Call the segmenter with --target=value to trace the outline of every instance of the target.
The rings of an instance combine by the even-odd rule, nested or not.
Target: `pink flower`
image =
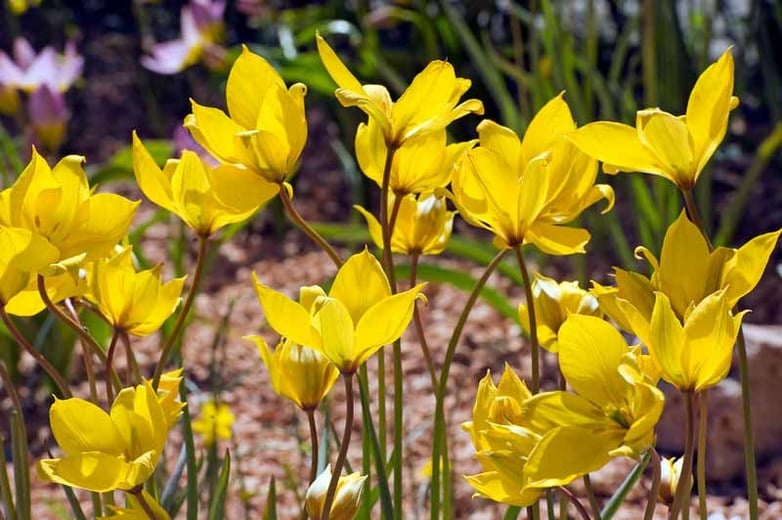
[[[4,52],[0,50],[0,83],[7,88],[11,88],[28,92],[32,92],[43,86],[49,87],[52,91],[65,92],[81,75],[85,59],[76,52],[75,44],[70,40],[66,45],[64,54],[58,54],[53,47],[47,46],[38,54],[25,38],[17,38],[14,43],[13,60]]]

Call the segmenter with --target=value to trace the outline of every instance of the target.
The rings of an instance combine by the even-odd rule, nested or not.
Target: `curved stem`
[[[345,428],[337,459],[334,466],[331,479],[325,500],[321,516],[321,520],[329,520],[329,515],[335,496],[340,476],[346,459],[352,431],[354,410],[353,381],[353,374],[343,374],[346,396],[346,411]]]
[[[307,409],[306,413],[308,420],[312,453],[309,484],[313,483],[317,476],[318,456],[318,444],[319,442],[315,417],[315,409]]]
[[[342,266],[343,261],[330,244],[313,228],[312,228],[294,207],[289,193],[284,183],[280,183],[279,188],[280,199],[284,207],[286,212],[291,219],[299,228],[303,232],[321,248],[330,258],[338,268]]]
[[[601,510],[598,502],[596,498],[595,492],[590,479],[589,474],[585,474],[583,478],[585,488],[592,513],[594,520],[600,520],[601,516]]]
[[[701,520],[706,520],[708,516],[706,498],[707,494],[706,475],[706,452],[708,412],[708,395],[707,391],[703,391],[698,394],[699,414],[699,418],[697,444],[697,477],[699,510],[699,515]]]
[[[379,219],[381,226],[383,249],[382,253],[383,257],[383,265],[386,269],[387,275],[394,276],[388,272],[392,264],[391,240],[393,228],[391,220],[389,218],[389,211],[388,200],[390,188],[390,182],[393,160],[396,150],[396,146],[386,144],[387,148],[386,157],[381,185]],[[392,283],[392,287],[396,286]]]
[[[139,487],[129,491],[137,500],[142,509],[147,516],[151,520],[158,520],[152,508],[147,502],[142,490],[143,488]]]
[[[440,372],[440,377],[437,387],[433,446],[432,451],[432,472],[431,487],[432,493],[431,520],[439,520],[439,514],[440,498],[439,494],[440,484],[440,458],[442,454],[445,440],[444,398],[447,390],[448,374],[461,334],[471,310],[488,279],[508,252],[508,249],[503,249],[497,253],[473,288],[457,321],[447,347],[445,356]]]
[[[422,320],[418,306],[417,299],[414,303],[414,311],[413,316],[416,330],[430,377],[433,389],[437,388],[437,378],[431,353],[428,347]],[[418,254],[411,254],[410,281],[410,286],[413,287],[417,284],[417,271],[419,256]]]
[[[161,356],[156,366],[153,378],[153,388],[157,390],[163,370],[177,343],[178,337],[183,328],[195,299],[198,290],[205,266],[209,240],[207,236],[199,235],[199,243],[195,269],[190,290],[172,331],[166,343],[162,349]]]
[[[530,331],[531,361],[531,385],[530,389],[533,395],[539,392],[540,386],[540,368],[539,353],[540,349],[537,331],[537,326],[535,309],[530,277],[522,251],[523,246],[520,244],[514,248],[519,266],[524,286],[525,296],[527,304],[527,308]]]
[[[120,333],[115,327],[107,353],[105,365],[106,383],[106,393],[108,406],[110,407],[114,399],[113,394],[113,390],[111,382],[114,374],[113,367],[113,361],[116,348]]]
[[[4,305],[0,305],[0,317],[16,342],[29,354],[30,354],[49,376],[58,388],[63,397],[68,398],[72,396],[69,386],[63,377],[58,371],[22,334],[10,318],[6,311]]]
[[[558,489],[560,492],[567,496],[571,503],[575,506],[581,517],[585,520],[590,520],[589,512],[587,510],[584,506],[572,492],[564,486],[560,486]]]
[[[681,512],[683,518],[686,520],[689,515],[689,507],[692,476],[692,472],[694,449],[694,426],[693,393],[689,392],[684,392],[686,412],[685,437],[685,449],[682,470],[676,490],[673,503],[670,510],[669,515],[670,520],[675,520]]]
[[[693,191],[691,190],[682,190],[683,197],[689,218],[696,226],[700,231],[707,243],[709,250],[713,250],[713,246],[704,226],[695,202],[693,195]]]
[[[653,520],[658,497],[661,477],[661,460],[659,455],[653,447],[648,452],[651,458],[652,472],[652,484],[649,493],[646,509],[645,508],[644,520]]]

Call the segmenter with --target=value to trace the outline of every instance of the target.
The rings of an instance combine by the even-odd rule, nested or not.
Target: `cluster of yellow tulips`
[[[476,140],[447,144],[447,126],[456,119],[484,112],[481,100],[460,100],[472,84],[444,60],[430,63],[395,102],[385,87],[358,81],[320,35],[316,45],[343,107],[358,107],[368,118],[356,129],[355,150],[360,170],[380,188],[379,212],[357,206],[381,255],[378,260],[367,248],[345,259],[296,210],[289,178],[295,173],[307,138],[304,84],[286,85],[271,65],[245,47],[231,69],[226,86],[227,112],[195,103],[183,124],[210,157],[187,151],[159,167],[137,135],[132,136],[133,166],[138,185],[148,200],[180,218],[199,240],[198,257],[184,298],[185,277],[162,281],[160,267],[138,271],[127,238],[138,202],[90,188],[79,156],[67,156],[51,168],[37,152],[13,185],[0,193],[0,316],[15,339],[51,376],[60,395],[50,407],[50,423],[59,456],[38,461],[38,478],[94,492],[95,515],[169,519],[150,480],[160,462],[168,435],[183,413],[182,367],[170,367],[202,277],[210,240],[222,227],[248,219],[277,195],[290,218],[327,253],[339,270],[328,290],[318,286],[301,287],[297,302],[264,283],[264,273],[254,274],[255,290],[269,326],[281,337],[273,350],[261,336],[253,336],[275,392],[289,399],[307,415],[311,434],[312,465],[301,512],[313,519],[348,519],[370,510],[367,475],[344,473],[354,418],[354,385],[366,391],[366,361],[392,345],[394,375],[393,452],[376,442],[370,413],[364,415],[378,475],[382,514],[403,518],[401,335],[414,321],[436,396],[432,450],[431,518],[460,516],[451,506],[444,405],[449,369],[466,319],[488,277],[509,253],[517,258],[526,296],[518,317],[530,340],[532,375],[526,383],[507,366],[496,386],[489,373],[478,385],[472,421],[463,424],[484,470],[466,478],[476,494],[540,517],[539,500],[554,491],[561,491],[572,509],[586,519],[601,516],[587,476],[618,456],[652,463],[654,479],[645,516],[651,519],[658,499],[668,504],[671,519],[689,513],[695,453],[704,453],[706,430],[695,427],[695,404],[702,419],[708,411],[704,392],[727,376],[738,339],[743,381],[747,378],[738,301],[756,286],[782,230],[760,235],[738,249],[710,246],[691,194],[699,176],[725,135],[730,111],[739,103],[733,95],[733,60],[728,50],[702,74],[693,89],[685,115],[675,116],[656,108],[638,111],[636,128],[613,122],[596,122],[577,128],[563,94],[552,99],[534,116],[523,137],[490,119],[478,123]],[[667,231],[659,259],[642,246],[635,253],[651,267],[651,276],[616,268],[616,286],[593,285],[589,290],[529,272],[524,249],[528,244],[549,255],[583,254],[591,233],[575,224],[584,210],[604,199],[604,214],[614,206],[614,191],[606,184],[596,184],[599,160],[605,173],[644,172],[665,177],[681,190],[686,208]],[[442,361],[431,359],[420,314],[427,284],[416,282],[418,257],[445,251],[457,212],[469,224],[490,231],[497,254],[466,301]],[[30,316],[47,309],[79,334],[91,381],[89,399],[73,398],[69,382],[22,335],[11,316]],[[678,464],[660,459],[655,450],[655,427],[664,407],[660,378],[684,393],[687,406],[686,449]],[[319,459],[316,411],[340,377],[346,390],[346,424],[336,460],[324,468]],[[162,343],[154,372],[148,380],[135,361],[130,336],[152,335],[176,312],[174,328]],[[210,442],[228,435],[232,416],[217,403],[208,403],[215,424],[191,422]],[[540,346],[559,357],[560,390],[540,391]],[[79,320],[82,308],[98,313],[114,330],[109,346],[99,345]],[[393,254],[409,256],[412,267],[409,288],[397,281]],[[126,350],[130,368],[124,382],[112,367],[119,346]],[[752,446],[748,439],[748,477],[751,508],[757,515]],[[588,507],[565,486],[583,476],[589,497]],[[701,515],[705,519],[705,469],[697,464]],[[105,395],[99,394],[91,362],[103,363]],[[677,486],[659,489],[664,468]],[[124,507],[115,505],[114,491],[125,491]]]

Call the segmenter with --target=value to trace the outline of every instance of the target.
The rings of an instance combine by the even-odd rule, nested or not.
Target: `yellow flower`
[[[297,406],[306,411],[314,410],[329,391],[339,376],[339,372],[333,364],[320,353],[312,349],[297,344],[285,338],[278,344],[273,353],[264,339],[259,336],[249,336],[246,338],[255,342],[261,355],[262,360],[268,369],[273,389],[276,393],[293,401]]]
[[[398,100],[393,102],[386,88],[379,85],[362,85],[353,75],[323,38],[318,35],[316,39],[320,57],[330,76],[339,87],[334,94],[344,107],[356,106],[366,113],[377,125],[387,145],[400,146],[407,140],[443,130],[451,122],[470,113],[483,114],[483,103],[475,98],[456,104],[471,85],[471,80],[456,77],[453,67],[448,61],[434,60],[416,77]]]
[[[632,327],[632,331],[641,339],[662,370],[662,378],[684,392],[698,392],[717,384],[728,374],[732,360],[733,348],[745,311],[733,316],[726,288],[706,296],[703,300],[689,306],[682,318],[677,316],[668,297],[663,292],[657,292],[651,318],[645,316],[629,303],[620,301]]]
[[[363,489],[367,477],[356,472],[339,478],[333,503],[329,512],[328,520],[352,520],[358,510],[363,493]],[[317,520],[321,518],[328,488],[332,477],[330,464],[325,469],[308,488],[305,498],[305,507],[310,518]]]
[[[537,324],[537,334],[540,345],[552,352],[558,352],[557,334],[560,328],[570,314],[602,316],[596,297],[587,291],[580,288],[577,281],[567,281],[559,283],[552,279],[536,273],[532,285],[532,291]],[[527,302],[519,305],[519,318],[523,329],[529,334],[530,330]]]
[[[445,199],[430,192],[420,194],[416,196],[412,194],[402,196],[391,239],[391,252],[413,255],[434,255],[442,253],[446,247],[452,231],[454,212],[447,210]],[[375,244],[382,249],[383,245],[381,226],[377,219],[369,212],[360,206],[354,206],[366,219],[371,236]],[[389,207],[393,207],[396,196],[389,193]]]
[[[383,346],[397,340],[407,327],[412,317],[415,300],[424,296],[420,292],[426,284],[420,284],[406,291],[392,295],[388,281],[378,261],[366,249],[361,253],[351,256],[338,271],[328,296],[320,287],[310,287],[300,303],[295,302],[284,295],[261,284],[255,276],[256,290],[270,326],[279,334],[298,344],[307,346],[322,352],[344,374],[353,374],[363,363]]]
[[[180,385],[183,379],[183,368],[179,368],[162,374],[158,387],[157,393],[159,401],[167,420],[168,428],[171,429],[176,423],[185,405],[179,399],[179,391]]]
[[[602,309],[626,330],[631,331],[632,327],[617,300],[626,300],[649,322],[655,302],[655,290],[666,294],[676,315],[681,319],[692,305],[697,304],[710,294],[725,288],[728,308],[732,308],[757,285],[780,236],[781,230],[763,234],[752,239],[738,249],[719,247],[710,252],[707,243],[698,229],[682,211],[677,219],[666,231],[659,261],[647,248],[637,247],[636,255],[647,260],[653,271],[650,279],[637,273],[616,269],[617,287],[606,287],[594,282],[593,293],[597,296]]]
[[[142,485],[153,473],[164,447],[168,430],[168,425],[164,412],[150,383],[123,389],[112,403],[110,414],[90,402],[77,398],[62,400],[56,399],[50,410],[50,421],[52,432],[63,453],[63,457],[39,461],[37,468],[41,479],[48,481],[98,492],[106,492],[118,489],[128,491]]]
[[[597,163],[574,147],[564,136],[576,128],[568,107],[561,94],[545,105],[532,120],[522,142],[513,131],[488,120],[481,122],[478,127],[480,146],[468,151],[454,173],[452,185],[453,199],[460,213],[470,224],[487,229],[495,234],[495,246],[502,248],[513,248],[530,242],[547,254],[563,255],[583,252],[590,235],[585,229],[562,226],[578,217],[582,211],[602,198],[606,198],[609,203],[604,213],[611,209],[615,197],[610,186],[594,184],[597,173]]]
[[[26,229],[7,227],[0,227],[0,306],[4,306],[27,287],[30,281],[36,274],[47,270],[49,265],[57,260],[60,252],[43,237]]]
[[[568,137],[583,151],[603,162],[605,172],[613,174],[622,171],[639,171],[665,177],[682,190],[690,190],[694,187],[701,172],[725,136],[730,111],[738,105],[738,98],[733,96],[734,66],[732,55],[729,48],[721,57],[701,74],[691,92],[687,106],[686,115],[676,116],[656,108],[642,110],[637,113],[636,128],[613,122],[599,122],[588,124]]]
[[[399,194],[417,193],[444,187],[451,181],[454,168],[465,152],[476,144],[477,140],[455,143],[446,146],[446,133],[444,129],[408,141],[396,148],[393,156],[389,180],[390,191]],[[363,173],[382,188],[383,178],[388,149],[379,125],[371,117],[367,123],[361,123],[357,130],[355,139],[356,159]]]
[[[110,520],[124,517],[128,520],[151,520],[138,499],[134,494],[129,493],[126,495],[130,507],[119,507],[108,505],[107,508],[111,511],[111,515],[98,517],[98,520]],[[145,502],[152,512],[154,516],[153,520],[170,520],[170,516],[155,498],[142,488],[141,493]]]
[[[661,471],[660,478],[660,485],[658,493],[657,501],[670,506],[672,505],[677,487],[681,476],[683,464],[683,457],[675,458],[670,458],[663,457],[660,462],[660,467]]]
[[[267,61],[243,47],[242,53],[233,65],[227,81],[226,98],[230,117],[220,109],[202,106],[192,100],[192,113],[185,118],[184,126],[189,129],[194,139],[222,163],[240,164],[272,183],[279,184],[294,172],[307,139],[307,127],[304,108],[304,97],[308,89],[304,84],[296,83],[287,89],[281,77]]]
[[[138,336],[146,336],[158,330],[174,311],[181,301],[180,297],[186,277],[176,278],[162,284],[161,277],[162,265],[146,270],[137,272],[133,265],[132,247],[128,246],[115,255],[95,262],[92,271],[90,290],[85,296],[96,305],[99,311],[114,329]]]
[[[134,131],[133,138],[133,161],[135,175],[140,188],[151,201],[178,216],[200,236],[210,236],[223,226],[245,220],[257,211],[259,207],[277,194],[279,188],[241,166],[227,164],[211,167],[192,151],[184,151],[180,160],[170,159],[161,171]]]
[[[193,431],[200,434],[207,446],[213,445],[217,439],[229,440],[232,434],[231,428],[235,420],[235,418],[229,406],[223,403],[216,403],[211,399],[202,404],[199,417],[191,422]]]
[[[51,275],[85,261],[96,260],[107,254],[120,239],[126,235],[138,203],[117,195],[108,193],[94,194],[89,187],[86,175],[82,167],[84,157],[73,155],[67,156],[51,168],[33,147],[31,161],[12,186],[0,193],[0,226],[19,227],[27,229],[47,239],[59,252],[56,262],[52,262]]]

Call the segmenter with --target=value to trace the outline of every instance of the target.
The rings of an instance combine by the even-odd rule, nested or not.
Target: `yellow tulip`
[[[158,330],[174,311],[181,301],[180,297],[186,277],[176,278],[162,284],[161,277],[162,265],[146,270],[137,272],[133,265],[132,248],[127,246],[114,256],[99,260],[93,265],[90,289],[86,297],[96,305],[98,310],[114,329],[138,336],[146,336]]]
[[[158,399],[166,417],[169,430],[174,427],[185,405],[179,399],[179,391],[181,383],[183,379],[183,368],[179,368],[162,374],[157,391]]]
[[[199,417],[191,422],[193,431],[200,434],[204,441],[205,445],[210,446],[214,444],[217,439],[229,440],[232,436],[232,432],[231,428],[235,420],[234,414],[231,411],[230,407],[224,403],[217,403],[213,400],[209,400],[202,404]]]
[[[666,294],[677,317],[683,318],[691,306],[699,303],[710,294],[725,288],[728,307],[732,308],[757,285],[781,234],[782,230],[762,234],[752,239],[738,249],[719,247],[710,252],[707,243],[698,229],[682,211],[677,219],[666,231],[659,260],[647,249],[643,247],[637,248],[636,255],[647,260],[654,272],[649,278],[637,273],[616,269],[616,287],[605,287],[594,282],[593,292],[598,298],[601,307],[626,330],[631,331],[632,327],[617,300],[627,300],[646,320],[650,320],[655,301],[654,291]]]
[[[107,508],[111,511],[111,515],[98,517],[98,520],[110,520],[125,517],[126,520],[150,520],[150,517],[135,494],[129,493],[126,495],[130,507],[119,507],[108,505]],[[140,492],[144,501],[154,516],[151,520],[170,520],[170,516],[155,498],[143,489]]]
[[[594,185],[597,172],[596,162],[578,150],[564,136],[576,128],[568,107],[561,94],[545,105],[532,120],[522,142],[513,131],[488,120],[481,122],[478,127],[480,146],[469,150],[454,172],[452,184],[453,199],[460,213],[470,224],[487,229],[495,234],[495,246],[511,249],[530,242],[546,253],[556,255],[583,253],[590,236],[586,229],[562,226],[578,217],[582,211],[602,198],[606,198],[609,203],[604,213],[612,209],[614,198],[613,191],[608,185]]]
[[[399,206],[399,210],[391,238],[391,252],[413,255],[434,255],[442,253],[446,247],[451,235],[455,212],[447,210],[445,198],[431,193],[422,193],[417,196],[411,194],[403,196]],[[360,206],[354,206],[366,219],[371,237],[375,244],[382,249],[383,245],[382,230],[379,221],[369,212]],[[389,196],[389,207],[393,207],[396,196],[392,192]]]
[[[45,238],[26,229],[7,227],[0,227],[0,306],[4,306],[27,287],[31,280],[38,273],[48,270],[49,265],[56,261],[60,255],[58,249],[50,244]]]
[[[194,139],[219,161],[228,164],[240,164],[274,184],[280,184],[294,172],[307,139],[307,127],[303,100],[308,90],[304,84],[295,83],[288,89],[279,75],[267,61],[243,47],[242,53],[231,68],[226,87],[226,97],[229,116],[220,109],[202,106],[192,100],[192,113],[185,118],[184,126],[190,131]]]
[[[641,339],[661,368],[662,378],[684,392],[698,392],[717,384],[726,376],[731,366],[733,349],[743,316],[747,311],[732,315],[727,289],[723,289],[707,296],[701,301],[691,305],[681,319],[677,316],[668,297],[663,292],[657,292],[650,320],[629,303],[620,301],[632,327],[632,331]]]
[[[541,346],[552,352],[558,352],[557,335],[560,328],[570,314],[590,315],[601,317],[602,313],[595,296],[587,291],[580,288],[578,282],[572,281],[567,281],[559,283],[552,279],[536,273],[532,285],[532,292],[537,325],[537,336]],[[529,334],[530,330],[527,302],[523,302],[518,309],[520,322],[523,329]]]
[[[397,101],[393,102],[387,89],[380,85],[362,85],[348,69],[324,39],[319,34],[316,38],[319,55],[330,76],[339,87],[334,94],[344,107],[356,106],[369,116],[370,122],[375,121],[386,145],[398,147],[410,139],[441,131],[453,121],[470,113],[484,114],[481,100],[472,99],[459,103],[460,98],[471,86],[471,80],[456,77],[453,66],[449,62],[440,60],[432,61],[413,81]]]
[[[636,128],[615,122],[599,122],[588,124],[568,137],[584,152],[604,163],[604,172],[612,174],[622,171],[638,171],[661,176],[669,180],[682,190],[687,191],[694,187],[703,169],[725,136],[730,111],[738,105],[738,98],[732,95],[734,83],[734,64],[730,48],[700,75],[690,95],[685,116],[676,116],[656,108],[642,110],[637,113]]]
[[[273,389],[278,394],[291,400],[300,408],[305,411],[314,410],[328,393],[339,376],[339,371],[330,361],[317,351],[294,343],[288,339],[283,339],[272,352],[264,339],[259,336],[250,336],[246,338],[255,342],[261,355],[262,359],[268,370]]]
[[[339,478],[333,503],[329,512],[328,520],[352,520],[358,510],[361,500],[365,483],[367,477],[355,472]],[[309,518],[317,520],[321,518],[328,488],[332,477],[330,464],[325,469],[308,488],[305,497],[305,505]]]
[[[446,146],[446,130],[440,130],[415,139],[408,140],[394,151],[389,179],[389,190],[397,194],[419,193],[445,187],[451,180],[454,168],[467,150],[474,146],[478,140],[455,143]],[[374,119],[370,118],[367,124],[361,123],[357,130],[355,139],[356,159],[363,173],[381,188],[387,158],[388,148],[379,125]]]
[[[392,295],[388,281],[379,262],[366,250],[351,256],[338,271],[328,296],[320,287],[310,287],[300,303],[294,302],[286,296],[265,286],[254,276],[258,296],[269,324],[280,335],[294,342],[320,351],[345,375],[352,374],[381,347],[398,339],[407,327],[412,317],[415,300],[424,297],[420,292],[426,284],[420,284],[406,291]]]
[[[168,431],[168,424],[163,410],[151,384],[147,381],[144,385],[123,389],[113,402],[109,414],[93,403],[77,398],[55,401],[50,410],[50,421],[52,432],[63,454],[62,458],[42,459],[37,466],[39,476],[43,480],[99,492],[106,492],[119,489],[129,491],[142,485],[153,473],[164,447]]]
[[[224,164],[214,167],[206,163],[194,152],[184,151],[180,160],[170,159],[161,171],[134,131],[133,138],[133,162],[135,175],[140,188],[153,203],[175,214],[200,236],[208,237],[226,225],[246,220],[278,192],[279,186],[270,183],[242,166]]]
[[[85,158],[74,155],[67,156],[51,168],[33,147],[31,161],[12,186],[0,193],[0,226],[24,228],[47,239],[59,252],[57,259],[52,264],[49,274],[55,274],[85,261],[96,260],[108,253],[120,239],[126,235],[138,203],[117,195],[108,193],[93,194],[82,166]]]

